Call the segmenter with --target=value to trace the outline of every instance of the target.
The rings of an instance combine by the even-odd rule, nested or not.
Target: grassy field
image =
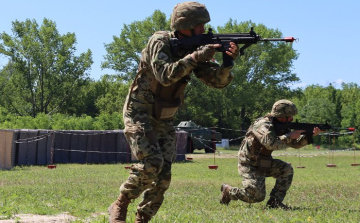
[[[264,208],[269,193],[275,181],[272,177],[266,180],[267,192],[266,201],[250,205],[240,201],[231,201],[228,207],[219,204],[220,185],[224,182],[234,186],[241,186],[241,179],[237,172],[237,151],[223,150],[215,154],[205,154],[199,151],[195,154],[188,155],[193,161],[174,163],[173,168],[173,178],[171,186],[167,192],[164,203],[152,222],[246,222],[360,222],[360,202],[359,198],[360,180],[360,166],[350,166],[359,159],[360,152],[348,151],[338,151],[334,152],[325,150],[305,149],[300,151],[296,150],[277,151],[274,156],[292,164],[295,171],[294,179],[284,203],[293,207],[292,211],[270,210]],[[56,169],[49,169],[45,166],[35,166],[17,167],[9,171],[0,171],[0,219],[9,219],[16,214],[29,214],[52,215],[67,212],[76,218],[75,222],[108,222],[107,208],[113,200],[117,198],[119,185],[127,178],[129,171],[125,168],[128,164],[85,165],[73,164],[58,164]],[[129,205],[128,222],[133,222],[136,208],[141,199],[137,200]],[[208,165],[218,165],[218,170],[209,169]],[[326,167],[329,163],[336,164],[336,167]],[[306,168],[296,168],[301,166]]]

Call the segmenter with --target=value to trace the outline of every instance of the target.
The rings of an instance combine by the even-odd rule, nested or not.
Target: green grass
[[[360,166],[350,166],[354,162],[354,151],[341,151],[331,152],[324,150],[305,149],[300,151],[300,159],[298,150],[276,151],[273,156],[292,163],[295,173],[293,182],[284,203],[293,207],[292,211],[270,210],[263,208],[266,201],[250,205],[240,201],[231,201],[228,207],[219,204],[220,185],[224,182],[234,186],[241,187],[241,178],[237,172],[237,164],[236,151],[224,150],[216,154],[204,154],[202,150],[188,156],[194,157],[192,162],[181,162],[173,164],[173,179],[170,187],[165,196],[165,200],[158,213],[151,222],[297,222],[360,222],[359,180],[360,172]],[[9,171],[0,171],[0,215],[2,219],[8,219],[15,214],[31,214],[52,215],[65,212],[77,217],[77,222],[108,222],[107,208],[118,195],[118,189],[120,185],[128,176],[129,171],[124,168],[127,164],[88,165],[72,164],[58,164],[56,169],[49,169],[45,166],[36,166],[16,167]],[[136,207],[141,198],[129,205],[128,221],[133,223]],[[267,197],[275,182],[274,178],[267,178],[266,182],[267,190]],[[208,166],[213,164],[219,165],[217,170],[210,170]],[[326,167],[330,163],[336,164],[336,167]],[[360,152],[356,152],[355,157],[360,161],[359,157]],[[298,169],[297,166],[306,166]]]

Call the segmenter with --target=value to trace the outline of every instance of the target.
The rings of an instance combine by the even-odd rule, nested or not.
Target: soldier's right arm
[[[142,56],[148,65],[148,67],[155,76],[155,77],[162,85],[167,86],[171,85],[175,83],[185,76],[190,74],[195,67],[196,69],[197,63],[192,59],[190,54],[178,60],[172,55],[171,51],[170,44],[167,37],[163,35],[155,33],[148,42],[147,46],[142,53]]]
[[[270,121],[264,119],[259,121],[259,122],[254,124],[253,128],[253,132],[255,136],[259,141],[267,150],[271,150],[271,151],[283,149],[286,145],[292,141],[288,135],[276,136],[276,134],[273,126]]]

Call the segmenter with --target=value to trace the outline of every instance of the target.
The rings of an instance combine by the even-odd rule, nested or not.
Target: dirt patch
[[[14,215],[12,219],[4,220],[0,220],[0,223],[14,223],[18,222],[25,223],[69,223],[76,220],[76,218],[75,217],[70,215],[67,213],[61,213],[63,214],[54,215],[48,216],[50,215],[42,215],[22,214]]]

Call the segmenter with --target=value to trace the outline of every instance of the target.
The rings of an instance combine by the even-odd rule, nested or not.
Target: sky
[[[360,41],[360,15],[359,11],[360,1],[356,0],[301,0],[297,1],[281,0],[259,0],[255,1],[231,0],[203,0],[198,2],[205,4],[211,16],[210,25],[214,27],[222,26],[231,19],[240,22],[250,20],[257,24],[263,24],[268,28],[277,29],[281,31],[284,37],[293,36],[299,40],[292,45],[300,57],[294,61],[293,71],[300,78],[300,82],[296,83],[291,87],[305,87],[311,85],[327,86],[331,84],[339,89],[342,82],[360,84],[360,67],[359,63]],[[152,15],[155,10],[160,10],[169,18],[175,5],[183,1],[165,0],[139,0],[133,1],[112,0],[0,0],[0,32],[12,35],[12,22],[16,20],[23,21],[27,19],[34,20],[40,25],[45,17],[56,23],[59,33],[63,35],[69,32],[75,33],[77,40],[77,55],[91,49],[94,63],[91,68],[90,77],[95,80],[99,80],[103,74],[116,74],[116,72],[108,69],[102,70],[100,66],[104,59],[106,52],[104,45],[113,42],[113,36],[119,36],[124,24],[128,25],[135,21],[141,21]],[[4,66],[8,59],[0,54],[0,67]]]

